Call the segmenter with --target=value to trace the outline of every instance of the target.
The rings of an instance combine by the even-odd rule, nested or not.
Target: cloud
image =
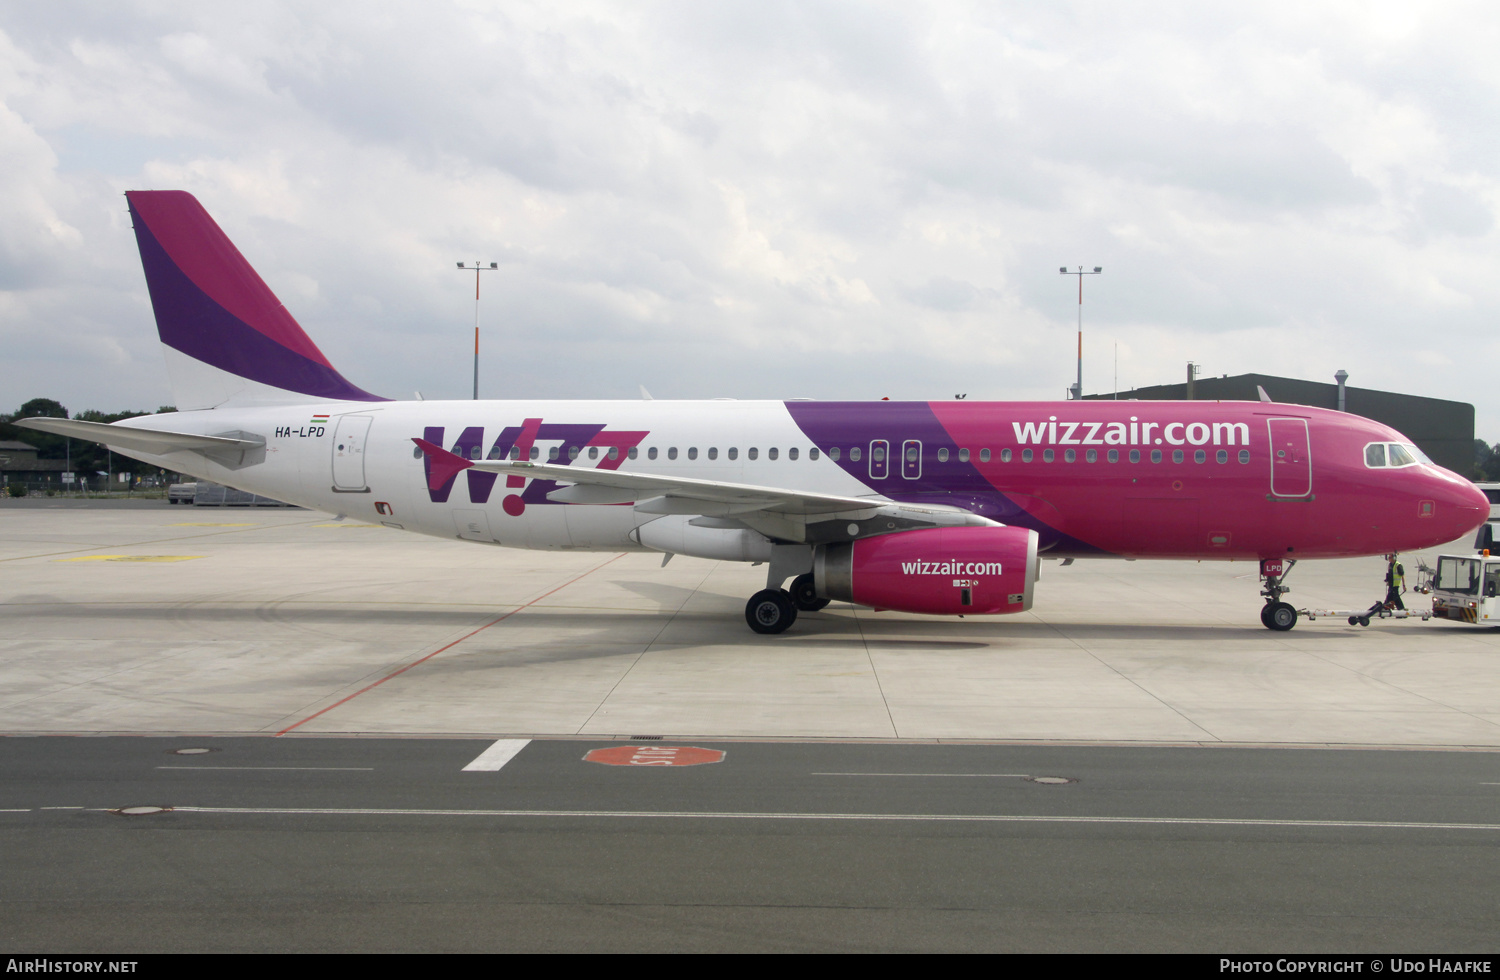
[[[134,187],[181,187],[196,194],[344,373],[372,391],[464,396],[469,382],[473,295],[454,261],[497,261],[481,298],[482,386],[489,395],[629,398],[642,381],[658,396],[1059,397],[1072,378],[1077,285],[1055,273],[1060,264],[1106,267],[1085,285],[1085,388],[1106,390],[1118,346],[1123,384],[1177,381],[1189,359],[1215,374],[1257,370],[1321,379],[1343,366],[1355,384],[1475,401],[1482,434],[1500,438],[1500,406],[1484,366],[1500,304],[1490,271],[1496,263],[1496,15],[1483,5],[1270,4],[1231,13],[1202,5],[797,3],[497,4],[475,1],[444,4],[267,4],[246,8],[168,2],[10,7],[0,21],[0,338],[14,354],[0,368],[1,403],[43,395],[88,408],[156,403],[168,398],[120,191]],[[1414,357],[1437,339],[1460,357]]]

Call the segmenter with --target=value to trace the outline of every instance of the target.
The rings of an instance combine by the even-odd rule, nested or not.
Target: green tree
[[[67,450],[67,442],[64,437],[23,428],[7,423],[0,426],[0,439],[21,441],[37,447],[39,459],[60,459],[65,457]],[[34,398],[21,405],[11,418],[18,419],[38,416],[60,418],[69,418],[67,409],[54,399]]]

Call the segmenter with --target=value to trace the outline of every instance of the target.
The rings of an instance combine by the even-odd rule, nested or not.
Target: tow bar
[[[1429,611],[1388,609],[1383,603],[1364,610],[1299,609],[1299,614],[1306,617],[1309,621],[1314,621],[1318,618],[1346,618],[1349,625],[1369,626],[1372,619],[1419,619],[1423,621],[1429,620],[1433,614]]]

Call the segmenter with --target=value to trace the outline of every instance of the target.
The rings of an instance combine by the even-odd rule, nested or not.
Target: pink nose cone
[[[1456,476],[1433,478],[1431,492],[1436,511],[1434,518],[1436,525],[1434,530],[1441,539],[1433,544],[1441,544],[1461,538],[1471,533],[1488,519],[1491,505],[1485,494],[1472,484]]]

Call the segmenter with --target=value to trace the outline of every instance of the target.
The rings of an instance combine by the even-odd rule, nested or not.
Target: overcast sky
[[[1500,246],[1494,217],[1500,201],[1500,8],[1481,3],[1124,4],[710,3],[0,3],[0,410],[46,395],[76,410],[151,407],[172,401],[121,191],[178,188],[195,193],[335,365],[358,386],[397,398],[469,396],[474,284],[455,261],[498,262],[482,283],[482,396],[636,397],[642,383],[657,397],[1062,398],[1074,374],[1076,284],[1059,266],[1104,267],[1085,282],[1085,391],[1122,387],[1180,381],[1191,359],[1208,375],[1262,372],[1326,381],[1344,367],[1352,384],[1474,402],[1480,437],[1500,440]]]

